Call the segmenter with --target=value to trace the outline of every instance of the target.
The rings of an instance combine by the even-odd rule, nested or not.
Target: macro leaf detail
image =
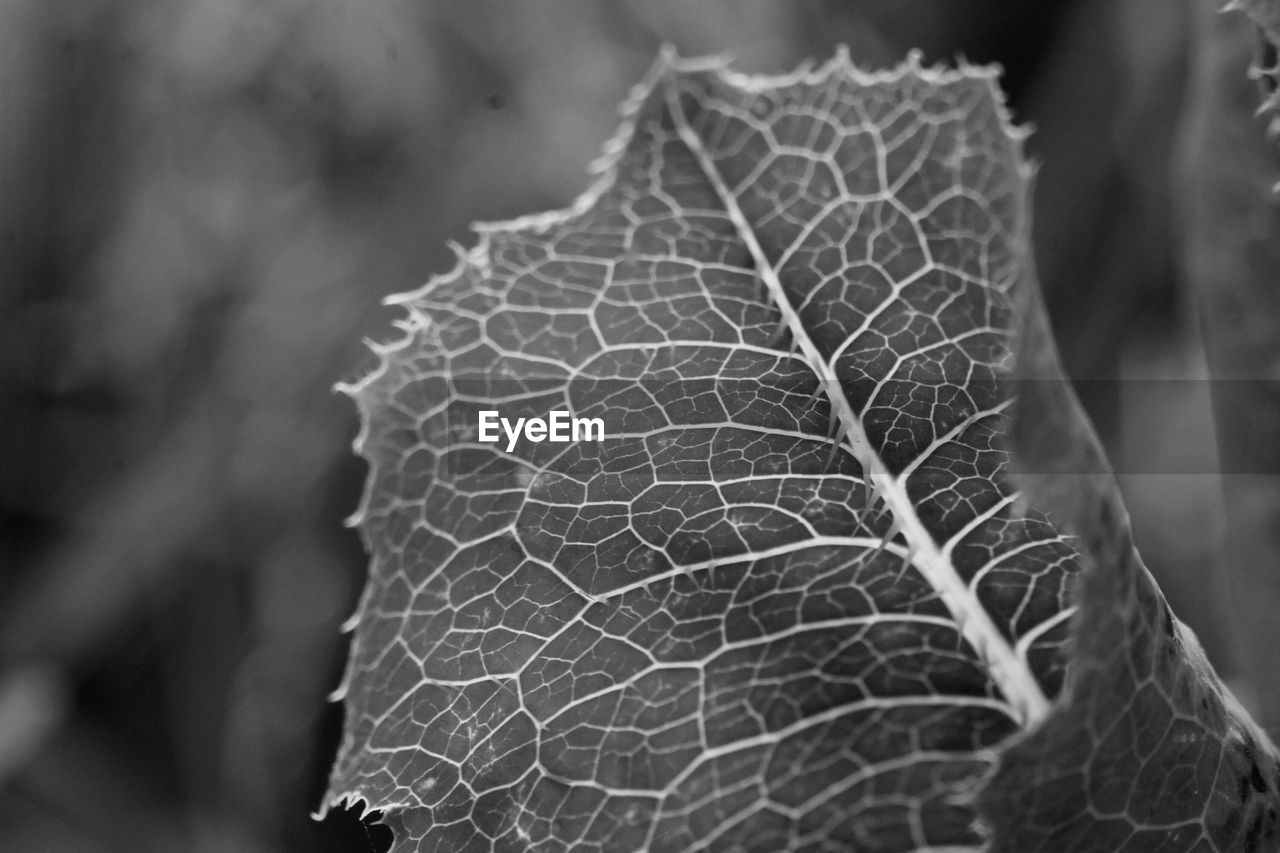
[[[776,78],[738,76],[714,61],[662,58],[629,100],[594,187],[569,211],[479,227],[480,239],[451,272],[393,300],[407,308],[401,340],[379,347],[380,367],[348,389],[364,417],[357,446],[372,468],[357,520],[373,558],[343,688],[348,720],[328,799],[359,799],[387,814],[401,850],[1163,850],[1259,850],[1275,832],[1275,751],[1226,696],[1133,553],[1118,499],[1106,492],[1096,512],[1071,513],[1014,469],[1034,457],[1012,443],[1014,409],[1039,391],[1011,378],[1031,336],[1052,359],[1046,331],[1026,332],[1037,299],[1028,248],[1029,173],[990,68],[926,69],[915,55],[894,71],[862,72],[842,54],[823,67]],[[601,441],[484,443],[476,431],[480,411],[497,409],[511,419],[562,410],[605,424]],[[1054,374],[1060,423],[1081,416]],[[1184,784],[1175,791],[1147,778],[1151,768],[1172,768]],[[1062,522],[1100,518],[1088,536]],[[1133,655],[1112,659],[1103,641]]]

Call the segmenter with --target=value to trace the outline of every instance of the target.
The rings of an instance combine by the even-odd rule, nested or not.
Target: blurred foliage
[[[1280,176],[1274,70],[1276,53],[1245,14],[1216,15],[1216,3],[1197,0],[1191,82],[1180,140],[1182,248],[1185,277],[1195,292],[1213,383],[1212,401],[1219,442],[1227,523],[1226,550],[1229,590],[1242,651],[1242,672],[1254,691],[1260,722],[1276,731],[1280,729],[1280,651],[1275,642],[1280,633],[1280,425],[1280,221],[1280,200],[1275,183]],[[1280,11],[1276,0],[1258,0],[1244,4],[1255,21],[1274,30]],[[1257,113],[1261,100],[1270,100],[1269,114]]]
[[[1205,371],[1191,302],[1180,295],[1170,212],[1172,139],[1186,79],[1186,9],[1163,0],[1016,3],[1012,0],[747,0],[511,3],[498,0],[6,0],[0,14],[0,350],[0,567],[0,849],[8,851],[323,851],[383,849],[389,836],[348,811],[311,821],[336,744],[340,709],[324,699],[337,682],[346,651],[339,624],[353,610],[366,570],[358,539],[340,521],[355,505],[365,471],[349,451],[356,414],[330,387],[370,366],[361,336],[386,337],[392,315],[378,301],[452,265],[447,240],[469,243],[467,223],[563,206],[586,185],[585,167],[616,127],[615,107],[667,40],[685,54],[731,52],[741,70],[780,71],[846,43],[862,65],[886,66],[916,45],[929,59],[1003,63],[1016,117],[1037,125],[1036,253],[1064,359],[1112,454],[1126,471],[1187,470],[1186,458],[1213,460],[1213,429],[1202,384],[1128,400],[1117,377],[1197,378]],[[1220,486],[1213,474],[1126,476],[1138,541],[1173,603],[1229,678],[1238,668],[1220,589]]]

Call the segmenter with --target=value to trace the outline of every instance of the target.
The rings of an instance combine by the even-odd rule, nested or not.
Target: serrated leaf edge
[[[366,451],[372,407],[369,391],[387,372],[395,356],[410,347],[418,334],[431,325],[430,317],[415,304],[442,283],[457,279],[469,268],[485,274],[490,267],[491,233],[523,231],[538,234],[588,212],[617,181],[617,164],[636,133],[636,119],[645,100],[669,74],[711,72],[731,86],[753,92],[802,82],[815,85],[840,72],[862,86],[893,82],[910,74],[938,86],[969,78],[986,81],[1003,131],[1014,146],[1014,165],[1027,191],[1018,194],[1018,222],[1023,224],[1017,247],[1027,263],[1030,219],[1027,207],[1036,166],[1024,156],[1023,145],[1033,128],[1014,124],[997,79],[1002,70],[996,65],[974,65],[960,57],[955,67],[924,64],[922,51],[912,49],[898,65],[882,70],[864,70],[852,62],[846,45],[838,46],[832,58],[817,67],[809,61],[784,74],[754,74],[732,71],[728,54],[697,58],[680,57],[672,45],[664,44],[657,59],[619,107],[620,125],[587,170],[596,179],[565,208],[503,220],[473,222],[471,228],[477,240],[470,250],[451,240],[456,263],[449,271],[431,276],[421,287],[383,297],[383,305],[404,307],[407,316],[392,323],[402,334],[383,343],[365,339],[365,344],[379,358],[376,366],[359,380],[336,383],[334,390],[352,398],[357,407],[361,426],[351,445],[354,453],[370,465],[357,508],[343,523],[361,530],[367,552],[373,552],[361,525],[370,505],[378,471],[376,460]],[[980,642],[974,646],[1020,718],[1024,733],[1048,715],[1050,704],[1028,671],[1031,689],[1022,689],[1022,702],[1007,691],[1003,679],[1009,671],[989,659],[990,646]],[[361,820],[373,812],[410,808],[411,802],[374,803],[359,789],[337,793],[327,791],[313,817],[322,820],[330,806],[352,807],[362,803]],[[867,480],[882,500],[891,477],[862,434],[858,447],[849,428],[844,429],[851,450],[868,473]],[[366,610],[372,587],[367,583],[356,609],[341,625],[342,633],[354,632]],[[354,671],[355,654],[350,655],[341,683],[327,697],[332,702],[346,699]],[[923,538],[937,552],[930,535],[917,520],[907,541]],[[947,605],[968,640],[973,622],[959,616]],[[911,502],[900,489],[893,502],[885,501],[899,519],[897,504]],[[825,385],[828,379],[810,360],[810,367]],[[961,847],[955,853],[971,853],[979,848]],[[992,623],[988,629],[1007,647]],[[914,563],[920,554],[912,548],[910,557]],[[926,550],[926,558],[936,561],[937,555]]]

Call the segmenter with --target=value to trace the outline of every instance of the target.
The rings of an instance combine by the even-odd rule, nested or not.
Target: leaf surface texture
[[[382,347],[379,369],[349,389],[364,415],[358,447],[373,469],[357,519],[373,557],[342,693],[349,715],[329,794],[386,810],[401,850],[982,850],[1112,850],[1111,845],[1056,847],[1054,817],[1024,837],[1001,808],[1028,793],[1033,813],[1050,795],[1037,772],[1069,761],[1083,783],[1085,815],[1096,804],[1135,826],[1131,789],[1098,788],[1080,762],[1099,752],[1165,755],[1173,729],[1138,739],[1127,701],[1149,675],[1140,668],[1097,713],[1130,726],[1122,743],[1082,722],[1068,651],[1077,580],[1091,557],[1014,485],[1008,436],[1019,384],[1008,379],[1034,279],[1026,253],[1029,173],[989,69],[924,69],[915,57],[893,72],[862,73],[842,55],[824,67],[778,78],[742,77],[713,62],[663,58],[624,108],[624,126],[602,160],[596,185],[569,211],[487,226],[454,271],[397,300],[409,310],[402,339]],[[511,420],[561,410],[604,421],[605,441],[482,443],[477,412],[489,409]],[[1208,767],[1198,763],[1182,834],[1202,841],[1131,850],[1235,850]],[[1180,643],[1159,593],[1126,547],[1120,519],[1110,556],[1155,634]],[[1213,674],[1194,670],[1181,644],[1169,672],[1151,675],[1161,711],[1179,712],[1160,678],[1184,679],[1225,708]],[[1198,727],[1201,760],[1232,749],[1230,717]],[[1008,747],[1059,730],[1079,738],[1080,754]],[[1109,635],[1124,641],[1140,631],[1130,619]]]

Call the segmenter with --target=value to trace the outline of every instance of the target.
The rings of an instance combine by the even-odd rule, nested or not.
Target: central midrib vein
[[[698,162],[752,256],[755,266],[799,349],[821,383],[839,419],[848,446],[864,470],[865,479],[888,506],[907,544],[912,563],[938,593],[964,638],[971,644],[993,680],[1020,718],[1020,725],[1031,727],[1046,716],[1051,705],[1026,662],[1007,641],[973,591],[965,583],[922,522],[907,493],[905,478],[895,477],[872,446],[860,420],[827,363],[808,334],[782,286],[777,270],[772,267],[747,219],[682,110],[674,78],[669,75],[658,84],[663,86],[677,133]]]

